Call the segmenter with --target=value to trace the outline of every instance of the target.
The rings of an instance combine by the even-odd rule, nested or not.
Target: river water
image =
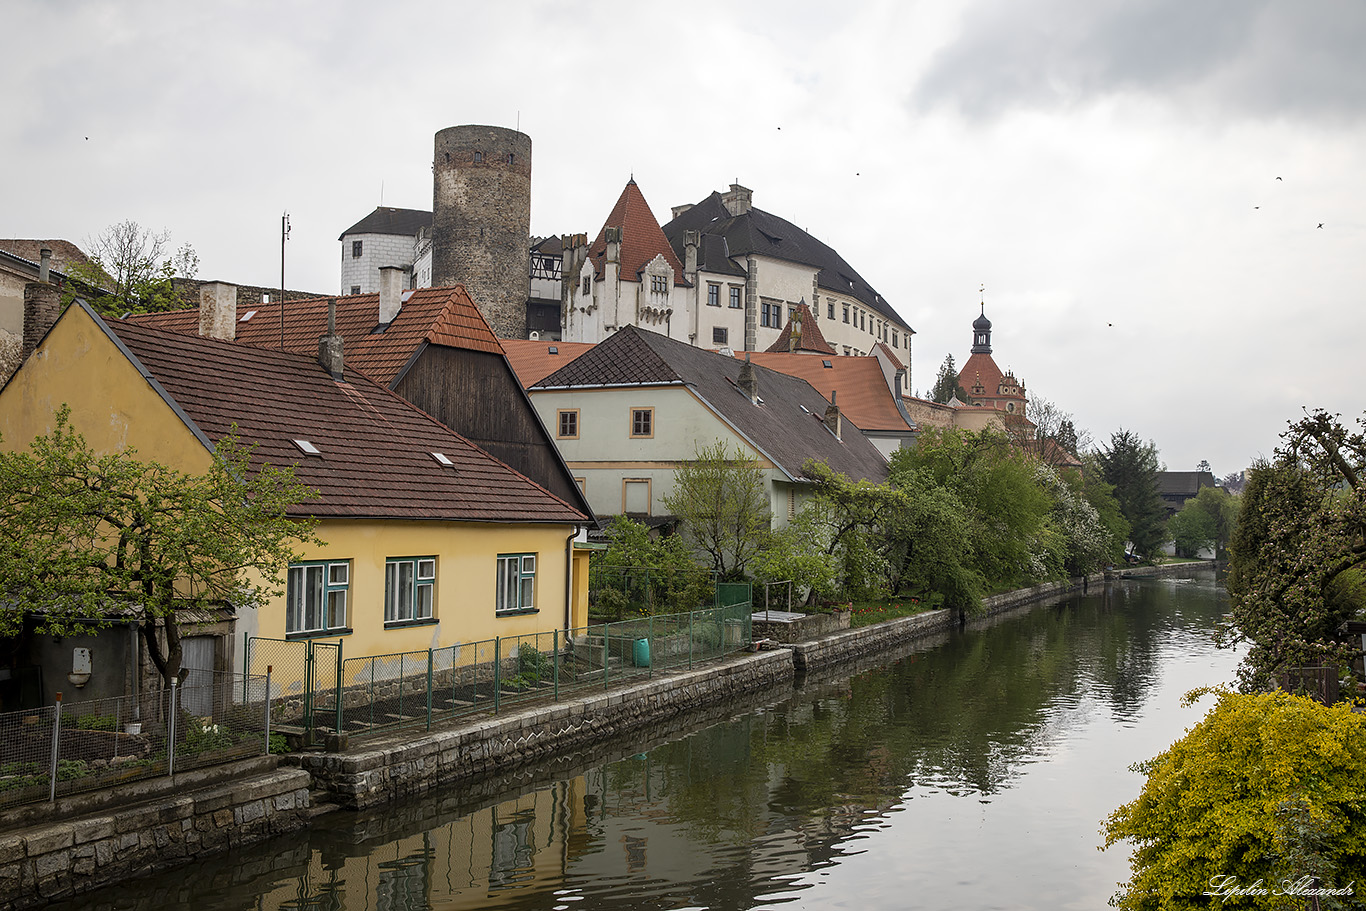
[[[1130,764],[1160,752],[1204,714],[1212,700],[1182,708],[1179,697],[1194,687],[1232,681],[1237,656],[1211,644],[1224,597],[1205,572],[1197,579],[1129,581],[1051,606],[1036,607],[917,644],[899,658],[822,681],[808,681],[778,701],[757,704],[727,720],[650,743],[608,745],[598,754],[472,792],[452,790],[380,812],[323,816],[311,831],[88,896],[64,908],[116,909],[430,911],[475,908],[587,911],[591,909],[1101,909],[1127,872],[1127,849],[1098,850],[1102,820],[1142,786]]]

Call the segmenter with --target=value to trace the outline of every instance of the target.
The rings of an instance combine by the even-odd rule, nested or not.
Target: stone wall
[[[729,702],[749,693],[792,685],[793,656],[787,649],[737,657],[729,661],[632,686],[478,721],[454,730],[415,735],[410,731],[367,742],[366,748],[342,754],[301,754],[294,758],[313,778],[315,788],[328,793],[325,799],[347,809],[362,809],[420,794],[441,785],[500,774],[524,762],[559,755],[706,705]]]
[[[0,835],[0,911],[34,908],[144,873],[179,865],[207,853],[217,853],[307,825],[310,780],[307,773],[298,769],[271,769],[196,789],[172,782],[169,792],[148,801],[57,821],[46,821]]]
[[[910,640],[952,627],[956,621],[953,611],[937,610],[898,619],[881,624],[832,633],[817,639],[788,645],[793,654],[794,669],[800,674],[843,663],[864,655],[893,649]]]

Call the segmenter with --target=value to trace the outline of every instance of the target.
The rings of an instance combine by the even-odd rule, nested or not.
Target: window
[[[482,163],[483,159],[483,155],[481,151],[475,151],[473,154],[473,159],[474,163]]]
[[[891,332],[891,347],[895,349],[899,346],[899,335],[897,330],[893,329]]]
[[[776,303],[763,302],[761,305],[761,326],[776,328],[780,328],[781,323],[782,303]]]
[[[708,283],[707,292],[707,305],[719,307],[720,305],[719,292],[720,294],[720,288],[719,284],[713,283]]]
[[[352,285],[350,291],[350,295],[359,295],[361,292],[361,288],[357,285]]]
[[[728,343],[728,329],[725,327],[713,327],[712,333],[713,339],[713,344],[724,345]]]
[[[577,439],[579,435],[579,412],[576,408],[572,410],[558,410],[558,426],[557,437],[564,439]]]
[[[585,274],[582,281],[582,293],[585,297],[591,293],[591,285],[592,277]]]
[[[833,321],[835,318],[835,304],[833,300],[827,300],[827,318]]]
[[[623,479],[623,495],[622,510],[625,515],[643,515],[647,516],[651,514],[651,480],[646,478]]]
[[[847,324],[851,323],[850,322],[850,308],[846,303],[843,307],[843,322]]]
[[[741,309],[743,305],[742,298],[742,289],[738,286],[729,286],[729,307],[733,309]]]
[[[651,438],[653,434],[653,408],[632,409],[631,438]]]
[[[430,622],[434,619],[434,596],[436,569],[436,557],[393,558],[386,562],[385,599],[385,626]]]
[[[312,562],[290,565],[287,575],[286,611],[286,636],[325,635],[351,632],[347,626],[347,600],[349,584],[349,561],[333,562]]]
[[[352,258],[359,258],[362,256],[363,248],[363,240],[354,240],[352,243]]]
[[[496,605],[496,613],[502,614],[535,611],[536,554],[509,554],[497,556]]]
[[[668,286],[669,281],[668,276],[656,275],[651,275],[651,293],[658,293],[667,294],[669,289]]]

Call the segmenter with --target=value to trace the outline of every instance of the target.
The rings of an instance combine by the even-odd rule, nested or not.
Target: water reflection
[[[526,780],[518,790],[489,798],[451,792],[372,814],[327,817],[310,833],[205,863],[194,878],[177,873],[81,901],[80,907],[145,909],[193,906],[199,911],[262,909],[666,908],[845,907],[1101,907],[1124,872],[1125,857],[1095,852],[1100,818],[1138,790],[1128,764],[1158,752],[1200,714],[1175,704],[1185,688],[1230,679],[1235,658],[1210,644],[1221,596],[1211,583],[1127,583],[1054,606],[979,623],[965,632],[916,645],[895,661],[832,679],[807,681],[792,697],[635,753],[588,761],[580,768]]]

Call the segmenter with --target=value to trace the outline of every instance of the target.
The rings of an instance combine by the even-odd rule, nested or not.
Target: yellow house
[[[287,571],[287,595],[255,610],[238,610],[234,638],[342,639],[347,657],[414,651],[586,625],[587,552],[573,546],[590,521],[587,516],[361,373],[345,368],[339,339],[324,340],[319,359],[102,319],[80,301],[67,309],[0,393],[0,433],[5,447],[18,448],[51,429],[57,409],[69,404],[72,424],[100,452],[132,446],[143,456],[189,473],[203,472],[216,442],[235,429],[243,443],[254,444],[253,464],[294,465],[299,479],[319,495],[294,507],[293,514],[317,517],[321,546],[309,548]],[[231,641],[220,643],[212,670],[242,669]]]

